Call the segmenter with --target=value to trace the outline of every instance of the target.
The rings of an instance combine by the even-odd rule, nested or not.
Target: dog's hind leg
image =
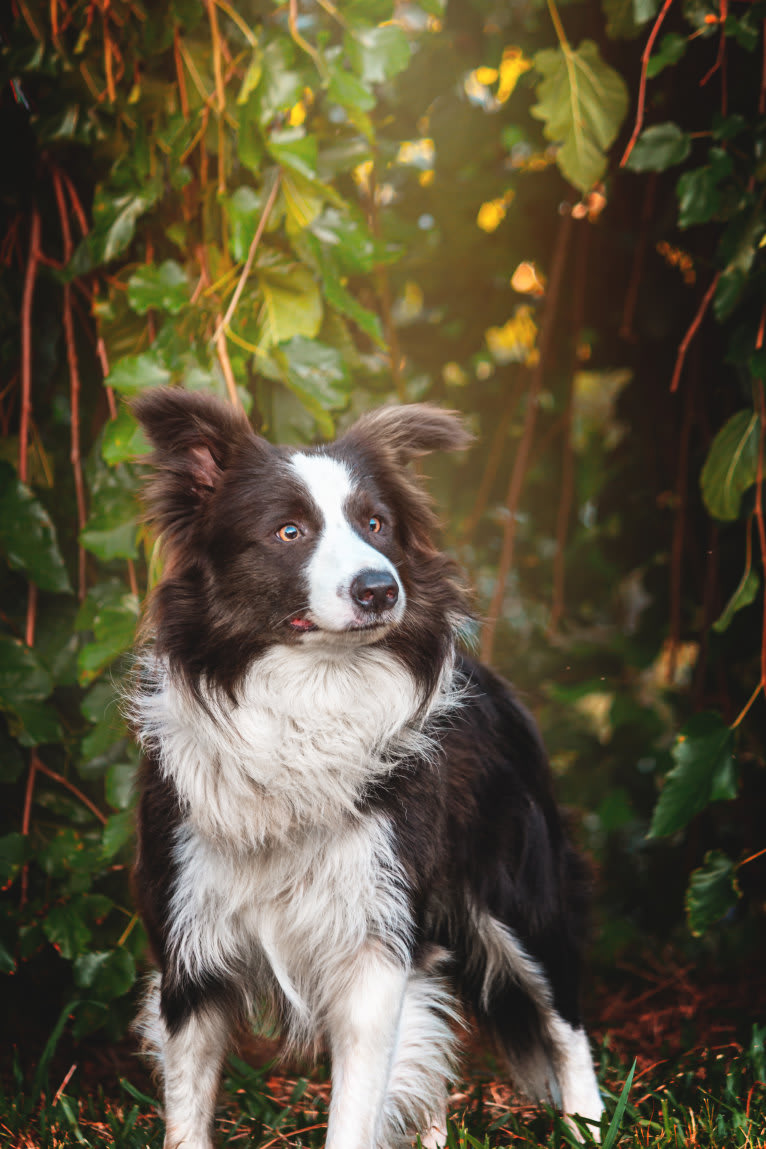
[[[549,971],[530,955],[508,927],[485,911],[473,915],[475,951],[468,957],[468,996],[473,1000],[479,1020],[495,1034],[508,1060],[513,1082],[530,1099],[552,1103],[568,1117],[576,1114],[588,1121],[594,1137],[598,1138],[598,1125],[603,1107],[586,1034],[572,1002],[577,962],[573,954],[561,963],[558,972],[560,985],[554,985]],[[558,1007],[557,996],[566,1003],[570,1015],[567,1021]]]
[[[164,1149],[212,1149],[212,1128],[223,1060],[227,1050],[233,1026],[233,1017],[225,1003],[214,996],[191,1005],[179,1003],[178,995],[161,994],[158,977],[152,984],[136,1026],[143,1039],[146,1051],[155,1058],[162,1078],[166,1129]]]

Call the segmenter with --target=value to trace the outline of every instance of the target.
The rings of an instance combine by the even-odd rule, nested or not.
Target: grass
[[[754,1026],[749,1045],[696,1050],[669,1061],[629,1068],[603,1044],[599,1077],[607,1108],[600,1133],[603,1149],[640,1146],[674,1149],[687,1146],[703,1149],[766,1149],[766,1027]],[[66,1017],[62,1014],[32,1078],[27,1081],[16,1062],[0,1093],[0,1144],[17,1149],[118,1146],[127,1149],[161,1149],[163,1132],[155,1100],[124,1078],[115,1091],[82,1091],[76,1086],[77,1074],[65,1075],[60,1082],[49,1080],[52,1057]],[[268,1067],[257,1069],[234,1057],[228,1063],[224,1096],[217,1122],[219,1145],[259,1148],[323,1146],[330,1084],[322,1069],[308,1077],[288,1077]],[[483,1071],[454,1090],[450,1110],[449,1149],[516,1149],[539,1146],[555,1149],[578,1144],[573,1132],[555,1113],[518,1104],[502,1079]],[[590,1132],[583,1127],[584,1144],[595,1144]]]

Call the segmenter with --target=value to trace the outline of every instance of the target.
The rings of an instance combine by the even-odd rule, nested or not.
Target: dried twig
[[[67,789],[85,805],[103,825],[106,825],[108,819],[91,800],[73,783],[69,779],[47,767],[39,758],[36,758],[36,768],[41,772]]]
[[[29,252],[24,280],[21,310],[21,403],[19,437],[19,478],[26,484],[28,475],[28,447],[29,425],[31,412],[32,356],[32,304],[38,264],[40,260],[41,221],[38,209],[35,207],[32,213]]]
[[[213,337],[214,342],[219,343],[219,339],[223,335],[230,324],[252,268],[257,250],[277,196],[281,181],[281,173],[278,173],[266,202],[250,246],[242,272],[225,314],[218,322]]]

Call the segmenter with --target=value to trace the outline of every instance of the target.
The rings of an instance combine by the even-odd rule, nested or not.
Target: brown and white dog
[[[162,534],[166,570],[150,604],[151,643],[145,648],[131,710],[144,751],[135,885],[158,968],[138,1025],[163,1074],[167,1148],[208,1149],[223,1058],[236,1026],[266,1002],[294,1049],[330,1051],[333,1080],[328,1149],[392,1149],[421,1136],[426,1147],[446,1142],[446,1083],[455,1066],[457,1018],[466,1010],[498,1041],[518,1088],[597,1124],[603,1109],[580,1013],[579,986],[587,894],[585,868],[569,842],[553,797],[549,768],[535,727],[503,681],[460,650],[456,636],[470,612],[452,564],[434,545],[435,521],[427,498],[406,463],[423,452],[466,447],[470,439],[456,414],[425,405],[385,408],[364,416],[334,444],[306,449],[275,447],[255,434],[240,411],[199,393],[159,388],[140,397],[134,408],[155,449],[147,508]]]

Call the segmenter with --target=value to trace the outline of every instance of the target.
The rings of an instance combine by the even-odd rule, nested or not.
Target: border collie
[[[130,706],[143,749],[136,893],[158,968],[137,1025],[164,1078],[165,1149],[209,1149],[222,1063],[237,1027],[258,1007],[277,1018],[292,1049],[331,1054],[333,1085],[326,1145],[331,1149],[394,1149],[420,1137],[427,1148],[446,1143],[447,1080],[454,1071],[459,1020],[468,1011],[495,1039],[520,1090],[598,1124],[602,1106],[578,1001],[588,882],[584,864],[571,846],[554,800],[549,766],[533,723],[502,680],[460,650],[457,637],[470,612],[453,565],[434,545],[435,517],[408,461],[431,450],[465,448],[471,439],[456,414],[427,405],[387,407],[365,415],[333,444],[303,449],[273,446],[254,433],[241,411],[203,394],[157,388],[138,398],[134,409],[155,449],[146,505],[163,538],[164,573],[150,603],[147,641]]]

